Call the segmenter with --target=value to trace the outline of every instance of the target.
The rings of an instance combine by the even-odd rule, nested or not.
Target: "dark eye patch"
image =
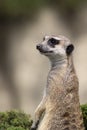
[[[55,45],[58,45],[60,41],[56,39],[52,38],[48,40],[48,45],[52,46],[50,47],[55,47]]]

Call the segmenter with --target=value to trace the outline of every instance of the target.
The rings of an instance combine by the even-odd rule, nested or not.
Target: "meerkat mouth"
[[[51,51],[39,50],[41,54],[42,52],[44,54],[48,53],[52,53],[54,51]]]

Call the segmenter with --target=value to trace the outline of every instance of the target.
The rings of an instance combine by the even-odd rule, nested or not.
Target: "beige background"
[[[75,46],[74,56],[74,60],[75,66],[79,80],[80,86],[79,90],[80,100],[81,104],[86,103],[87,103],[87,28],[87,18],[86,13],[87,15],[87,9],[81,10],[78,14],[75,20],[74,24],[68,27],[65,23],[63,19],[57,14],[57,17],[54,11],[46,8],[41,11],[38,16],[37,21],[33,22],[33,24],[28,24],[28,22],[22,26],[15,26],[8,30],[9,43],[9,47],[7,55],[7,60],[10,65],[8,71],[12,83],[12,87],[14,87],[14,89],[18,94],[18,99],[15,94],[12,96],[11,91],[10,93],[7,86],[9,85],[6,81],[6,80],[2,74],[2,70],[1,69],[0,78],[0,111],[10,110],[14,108],[12,105],[12,103],[14,104],[14,99],[13,102],[12,102],[12,98],[15,99],[19,105],[17,108],[22,110],[33,115],[34,111],[36,107],[39,103],[42,97],[43,91],[43,89],[46,83],[47,75],[50,65],[49,60],[45,57],[39,54],[39,53],[36,49],[36,44],[42,41],[43,36],[48,35],[54,34],[55,35],[61,34],[66,36],[71,39],[72,42]]]

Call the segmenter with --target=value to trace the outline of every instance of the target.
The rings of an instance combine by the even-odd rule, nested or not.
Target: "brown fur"
[[[43,99],[37,109],[35,113],[35,121],[33,125],[35,125],[35,122],[38,120],[40,120],[39,127],[38,125],[38,130],[84,130],[82,114],[80,108],[79,98],[78,89],[79,85],[77,76],[76,75],[73,63],[72,56],[71,54],[70,56],[66,56],[68,57],[64,60],[64,62],[59,65],[56,65],[52,66],[50,72],[49,72],[47,80],[47,84]]]

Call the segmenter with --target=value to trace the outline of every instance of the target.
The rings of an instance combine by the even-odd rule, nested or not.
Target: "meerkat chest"
[[[66,94],[66,91],[64,87],[64,81],[63,83],[64,76],[63,78],[64,72],[65,71],[61,71],[61,73],[57,71],[51,71],[48,76],[46,90],[46,92],[49,96],[50,100],[55,102],[56,99],[56,102],[59,101],[62,97],[63,99]]]
[[[50,89],[59,89],[57,88],[63,87],[63,81],[66,73],[66,69],[56,68],[55,68],[51,70],[48,75],[47,82],[47,88]]]

